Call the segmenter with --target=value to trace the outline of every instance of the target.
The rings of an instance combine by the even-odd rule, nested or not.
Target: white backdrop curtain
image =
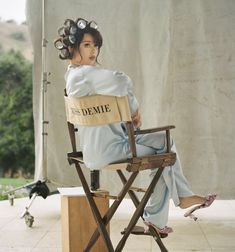
[[[71,150],[65,117],[63,97],[63,90],[65,85],[63,77],[67,63],[59,60],[57,53],[53,46],[53,41],[57,34],[57,28],[61,26],[66,18],[73,18],[82,17],[88,20],[95,20],[98,24],[104,39],[104,44],[99,59],[102,67],[124,71],[132,78],[136,95],[140,103],[143,122],[143,128],[171,124],[177,125],[174,131],[174,138],[180,155],[184,173],[189,181],[193,190],[198,193],[217,192],[221,198],[235,198],[235,154],[235,112],[235,42],[235,0],[229,0],[127,0],[66,0],[45,0],[45,37],[48,42],[45,50],[46,54],[45,67],[50,82],[45,93],[46,104],[45,111],[45,118],[50,122],[46,126],[46,166],[42,162],[42,109],[41,102],[42,92],[41,88],[42,76],[42,1],[27,0],[27,18],[34,51],[34,72],[33,89],[36,148],[36,161],[35,180],[45,178],[60,185],[77,185],[79,180],[74,168],[69,166],[66,159],[66,153]],[[119,183],[118,178],[111,173],[104,172],[102,176],[102,183],[111,188],[116,188]],[[145,185],[148,178],[148,172],[144,173],[138,183]]]

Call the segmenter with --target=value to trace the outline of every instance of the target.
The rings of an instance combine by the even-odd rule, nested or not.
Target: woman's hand
[[[141,119],[141,117],[138,109],[136,112],[132,114],[132,121],[134,125],[135,128],[140,128],[142,124]]]

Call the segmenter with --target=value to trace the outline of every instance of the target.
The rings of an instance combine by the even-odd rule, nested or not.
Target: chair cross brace
[[[90,239],[84,251],[85,252],[90,251],[92,247],[98,239],[100,235],[104,241],[108,252],[118,252],[122,251],[129,236],[132,230],[140,217],[143,219],[143,210],[159,179],[163,171],[164,167],[159,168],[151,182],[146,192],[140,202],[136,195],[131,189],[131,186],[133,183],[139,172],[138,171],[134,171],[127,180],[122,171],[120,170],[116,170],[123,184],[124,185],[117,198],[113,203],[106,213],[103,218],[101,216],[94,200],[92,192],[91,192],[80,167],[79,161],[74,161],[76,169],[82,184],[92,211],[95,220],[97,224],[97,227]],[[110,239],[110,237],[105,227],[110,221],[119,206],[127,193],[129,194],[136,208],[136,209],[127,227],[123,236],[120,240],[115,250],[114,249]],[[162,252],[166,252],[168,251],[163,244],[159,235],[152,227],[149,230],[151,234],[158,244]]]
[[[162,242],[161,239],[160,235],[156,232],[156,230],[151,227],[149,229],[150,233],[154,239],[157,243],[162,252],[168,252],[168,251]],[[131,190],[129,190],[128,193],[132,201],[136,208],[140,205],[140,202],[138,198],[135,193]],[[127,180],[122,171],[118,170],[117,172],[123,184],[124,184],[128,181]],[[144,220],[143,215],[141,215],[142,220]],[[162,173],[163,170],[159,172]],[[154,176],[158,176],[157,174]],[[125,231],[126,233],[126,230]]]

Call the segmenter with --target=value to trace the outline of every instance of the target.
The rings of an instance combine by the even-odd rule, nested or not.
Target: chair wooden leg
[[[113,216],[117,209],[120,204],[124,198],[127,193],[129,189],[133,183],[139,172],[137,171],[138,172],[133,172],[129,178],[124,185],[118,196],[118,199],[113,202],[113,203],[107,212],[104,216],[102,220],[103,220],[104,225],[107,225]],[[84,252],[86,252],[90,251],[90,250],[95,243],[99,237],[100,233],[98,229],[98,227],[94,232],[89,241],[85,249],[84,248]]]
[[[149,230],[152,235],[152,236],[157,243],[161,251],[162,252],[168,252],[167,248],[165,247],[161,239],[159,234],[158,233],[154,228],[150,226],[149,229]]]
[[[119,252],[122,251],[122,250],[125,245],[126,241],[129,236],[131,232],[131,231],[137,222],[140,216],[142,215],[143,211],[143,210],[155,187],[163,171],[164,167],[160,167],[162,168],[159,168],[151,182],[145,194],[141,200],[135,212],[130,221],[122,238],[119,242],[115,250],[115,252]],[[163,243],[162,245],[164,246]]]
[[[114,249],[110,239],[110,237],[103,222],[102,218],[94,200],[92,196],[88,185],[82,171],[80,165],[76,161],[75,165],[76,169],[82,184],[90,206],[94,217],[97,224],[98,233],[102,236],[103,239],[107,249],[107,251],[112,252],[114,252]]]
[[[162,252],[168,252],[168,251],[164,245],[162,241],[160,236],[154,228],[150,227],[149,230],[152,236],[157,243]],[[133,191],[129,191],[128,193],[136,208],[137,208],[140,203],[139,199]],[[123,184],[125,184],[127,180],[122,171],[121,170],[117,170],[117,172]],[[144,220],[143,215],[141,215],[142,220]]]
[[[136,208],[138,207],[139,203],[140,203],[138,198],[134,192],[130,190],[129,192],[128,190],[128,193],[134,204]],[[117,172],[123,184],[126,184],[127,180],[122,171],[121,170],[117,170]]]

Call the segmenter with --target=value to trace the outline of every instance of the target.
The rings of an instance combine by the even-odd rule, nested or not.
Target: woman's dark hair
[[[95,45],[98,46],[98,54],[103,42],[103,41],[102,37],[100,33],[97,29],[98,28],[97,24],[93,21],[88,22],[87,20],[80,18],[78,18],[78,19],[74,21],[70,19],[66,19],[63,26],[58,29],[58,32],[59,36],[54,42],[55,47],[59,50],[60,54],[59,53],[59,58],[63,60],[70,59],[72,59],[73,55],[74,49],[79,49],[80,44],[83,39],[84,35],[85,34],[89,34],[93,37]]]

